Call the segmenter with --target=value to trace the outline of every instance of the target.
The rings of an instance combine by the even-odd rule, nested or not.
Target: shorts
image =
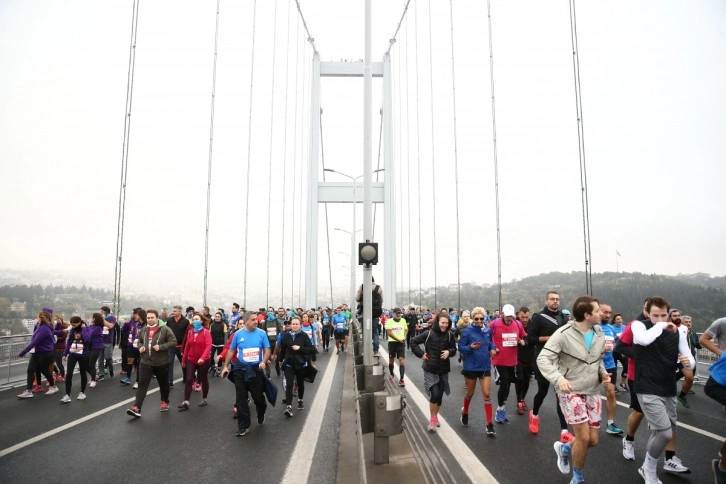
[[[389,358],[405,358],[405,343],[400,343],[396,341],[388,341],[388,348]]]
[[[601,398],[599,394],[591,395],[587,395],[576,393],[571,393],[567,394],[561,393],[557,393],[557,397],[566,422],[571,425],[575,425],[584,423],[588,423],[591,428],[599,428],[601,420]]]
[[[649,429],[654,430],[665,430],[669,428],[675,428],[677,419],[676,412],[676,397],[666,397],[649,394],[637,394],[643,409],[643,413],[648,424]]]
[[[610,369],[606,369],[607,373],[610,375],[610,383],[614,385],[617,385],[617,366]]]
[[[461,373],[465,378],[471,380],[482,379],[486,377],[491,377],[491,371],[478,371],[462,370]]]
[[[636,412],[643,413],[643,411],[640,405],[637,394],[635,393],[634,386],[634,380],[628,380],[628,385],[630,392],[631,399],[630,408]]]
[[[334,339],[337,340],[342,340],[345,338],[347,331],[335,331],[334,334]]]

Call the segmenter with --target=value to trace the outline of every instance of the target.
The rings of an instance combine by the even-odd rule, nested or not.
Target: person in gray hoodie
[[[558,399],[567,423],[573,427],[575,438],[571,443],[563,443],[559,440],[554,443],[558,468],[564,474],[569,474],[571,467],[573,474],[571,483],[579,484],[584,482],[583,471],[587,449],[598,445],[601,416],[601,400],[599,392],[599,383],[610,383],[610,374],[605,370],[602,357],[605,346],[605,337],[599,325],[600,320],[598,299],[587,296],[581,296],[574,302],[572,312],[575,319],[555,331],[545,344],[537,359],[537,364],[542,375],[555,386]]]

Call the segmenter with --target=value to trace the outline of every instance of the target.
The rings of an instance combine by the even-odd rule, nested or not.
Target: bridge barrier
[[[21,335],[4,336],[0,336],[0,372],[1,378],[0,382],[8,384],[14,381],[24,380],[26,376],[27,358],[19,358],[17,354],[28,345],[32,338],[32,334],[19,334]]]

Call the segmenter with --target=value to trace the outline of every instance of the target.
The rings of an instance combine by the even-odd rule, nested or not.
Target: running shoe
[[[127,409],[127,414],[136,418],[140,418],[141,416],[141,412],[139,407],[137,406],[132,406],[131,408]]]
[[[89,383],[89,387],[91,388],[95,388],[97,383],[95,382],[97,381],[93,380]]]
[[[497,409],[495,415],[495,422],[502,424],[505,422],[509,421],[509,418],[507,414],[505,409]]]
[[[304,410],[304,404],[302,400],[298,400],[297,409],[300,411]]]
[[[77,397],[77,400],[85,400],[87,398],[84,392],[80,392]]]
[[[245,428],[245,429],[240,430],[235,434],[237,438],[238,437],[242,437],[246,435],[247,435],[248,431],[249,430]]]
[[[185,411],[189,409],[189,402],[185,401],[178,405],[178,410],[181,411]],[[163,403],[162,404],[163,406]]]
[[[65,395],[60,401],[60,402],[65,404],[66,403],[70,403],[72,401],[69,395]]]
[[[394,379],[393,375],[389,375],[389,382],[392,383],[393,383]]]
[[[625,383],[620,383],[619,385],[621,389],[622,389],[627,392],[629,392],[629,388],[627,384]]]
[[[168,402],[162,401],[160,405],[160,412],[168,412],[169,408]]]
[[[399,380],[399,387],[405,387],[405,383],[403,379]]]
[[[492,437],[496,435],[496,432],[494,427],[493,424],[487,424],[486,427],[486,432],[488,436]]]
[[[51,386],[45,394],[46,396],[55,394],[56,393],[60,390],[59,389],[58,387],[54,385],[55,386]]]
[[[441,425],[438,419],[438,416],[435,416],[434,419],[433,418],[436,427],[441,427]]]
[[[635,460],[634,449],[634,441],[629,441],[625,438],[623,438],[623,444],[622,442],[623,452],[622,450],[623,456],[626,460],[633,461]]]
[[[103,381],[105,380],[105,376],[104,375],[100,375],[100,377],[99,375],[96,381],[101,382],[99,381]]]
[[[199,407],[204,407],[208,405],[208,404],[207,400],[202,400],[198,406]]]
[[[32,391],[26,390],[24,392],[16,396],[21,399],[33,398],[34,396]]]
[[[464,409],[462,406],[460,421],[464,426],[468,426],[468,421],[469,417],[468,413],[466,413],[465,414]]]
[[[524,400],[522,400],[517,403],[517,414],[520,415],[524,415],[526,408],[526,404]]]
[[[55,378],[56,383],[57,382],[63,382],[65,381],[65,377],[60,375]]]
[[[126,385],[130,385],[131,383],[130,379],[127,377],[125,376],[120,379],[120,383]]]
[[[671,459],[666,460],[664,464],[663,469],[668,472],[682,474],[690,474],[691,470],[687,467],[683,465],[681,461],[678,457],[674,455]]]
[[[427,430],[432,433],[436,431],[436,423],[434,419],[433,418],[429,420],[429,423],[427,427]]]
[[[132,387],[134,389],[138,389],[138,382],[135,382]]]
[[[614,424],[608,424],[606,431],[608,434],[615,435],[621,435],[623,434],[623,430],[613,423]]]
[[[690,406],[685,396],[682,396],[678,395],[677,398],[677,402],[682,406],[685,408],[690,408]]]
[[[233,406],[232,410],[233,418],[236,419],[238,418],[238,414],[237,407],[235,406]]]
[[[573,434],[568,431],[564,431],[566,432],[562,432],[560,438],[560,442],[564,444],[569,443],[570,443],[575,440],[575,438]]]
[[[644,478],[645,484],[663,484],[658,478],[656,472],[648,471],[641,467],[638,469],[638,473]]]
[[[292,417],[293,417],[293,413],[292,408],[290,405],[288,405],[284,413],[285,416],[289,418]]]
[[[538,434],[540,419],[540,417],[535,415],[534,414],[532,410],[530,410],[529,417],[529,428],[530,432],[534,434]]]
[[[201,384],[197,383],[195,384],[194,385],[194,391],[197,392],[201,392],[202,388]]]
[[[571,469],[569,455],[564,455],[562,451],[563,443],[559,441],[556,441],[553,446],[555,451],[557,455],[557,466],[561,473],[566,475],[570,473]]]
[[[42,385],[34,385],[32,389],[32,393],[41,393],[43,392],[43,388]]]

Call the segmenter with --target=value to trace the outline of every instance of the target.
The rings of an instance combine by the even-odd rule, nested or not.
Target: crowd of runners
[[[717,319],[699,338],[691,329],[691,319],[659,296],[645,299],[642,312],[632,320],[612,311],[611,306],[586,295],[576,299],[571,310],[561,309],[559,293],[548,291],[540,312],[507,304],[492,313],[481,307],[465,310],[416,308],[383,310],[379,285],[374,288],[374,353],[379,356],[379,334],[387,338],[389,379],[404,388],[407,350],[423,360],[423,387],[429,397],[428,431],[435,432],[439,426],[438,415],[445,395],[451,394],[448,377],[456,357],[466,384],[459,423],[468,427],[472,401],[478,385],[482,396],[487,436],[496,437],[496,425],[510,422],[510,412],[527,416],[529,433],[539,434],[540,412],[552,385],[554,389],[554,405],[559,419],[560,435],[553,445],[558,469],[576,484],[583,483],[587,450],[598,445],[601,423],[607,434],[622,436],[622,455],[625,460],[635,461],[634,440],[643,419],[649,430],[647,450],[637,471],[647,484],[658,483],[657,462],[664,455],[663,471],[685,475],[691,471],[676,455],[676,406],[691,407],[688,398],[696,376],[695,350],[702,347],[716,354],[704,392],[726,408],[726,318]],[[114,376],[113,348],[121,348],[120,384],[134,388],[136,402],[125,412],[138,419],[152,378],[158,380],[161,412],[168,412],[176,359],[181,363],[183,391],[177,411],[189,411],[193,393],[201,392],[197,407],[207,406],[210,377],[230,378],[236,389],[232,412],[237,421],[237,437],[248,434],[251,424],[251,404],[255,407],[258,425],[263,425],[268,402],[277,398],[272,371],[281,383],[285,417],[290,418],[305,409],[305,382],[315,381],[317,354],[330,352],[332,342],[337,353],[346,352],[353,313],[346,305],[308,310],[270,307],[251,312],[234,303],[230,311],[173,307],[172,311],[136,308],[122,325],[105,305],[87,322],[75,315],[67,322],[48,307],[39,314],[32,340],[19,356],[29,355],[26,390],[17,397],[25,399],[42,392],[50,396],[60,391],[58,383],[64,383],[63,405],[72,402],[74,370],[79,368],[80,391],[75,398],[85,400],[87,388]],[[630,394],[630,412],[626,421],[616,422],[616,392]],[[711,462],[716,482],[726,482],[726,441],[718,458]],[[528,401],[530,383],[536,386],[534,397]],[[496,408],[492,402],[492,381],[496,387]],[[514,384],[514,405],[507,405]],[[603,417],[601,391],[606,403]],[[45,376],[47,389],[40,386]]]

